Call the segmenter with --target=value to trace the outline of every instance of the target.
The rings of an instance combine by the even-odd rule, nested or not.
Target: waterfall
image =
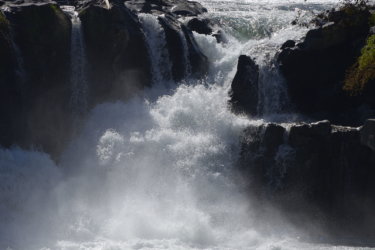
[[[15,73],[17,81],[17,82],[20,86],[22,89],[27,79],[27,74],[24,67],[24,62],[23,57],[21,51],[19,47],[16,43],[14,37],[14,31],[12,26],[10,26],[9,33],[9,39],[13,53],[14,53],[15,63]],[[10,11],[9,9],[5,9],[5,11]],[[0,11],[2,11],[1,8]]]
[[[259,86],[259,94],[258,113],[264,115],[264,116],[278,114],[288,112],[291,106],[287,91],[287,88],[283,79],[277,67],[271,60],[267,65],[263,65],[260,69]]]
[[[158,84],[169,81],[173,78],[171,72],[172,66],[169,57],[164,30],[159,23],[158,19],[156,16],[149,14],[140,14],[139,17],[142,24],[143,29],[145,33],[148,50],[151,60],[152,74],[152,78],[153,82]]]
[[[84,115],[87,111],[88,85],[87,74],[86,70],[87,66],[84,41],[82,29],[81,22],[78,15],[73,6],[62,6],[63,11],[70,15],[72,24],[71,43],[71,49],[70,53],[71,59],[71,71],[70,75],[71,89],[71,95],[70,104],[73,111],[76,115]]]
[[[256,36],[247,41],[240,41],[228,32],[228,43],[219,45],[214,37],[194,34],[198,44],[211,63],[208,78],[188,84],[175,85],[172,92],[157,84],[140,96],[136,96],[126,102],[104,103],[94,108],[89,114],[80,134],[75,136],[57,165],[46,154],[17,148],[0,150],[0,249],[54,249],[58,250],[121,249],[270,249],[332,249],[332,246],[302,242],[303,232],[298,232],[269,207],[249,199],[245,183],[235,170],[240,150],[239,137],[244,129],[250,125],[258,126],[265,123],[262,119],[257,120],[235,115],[228,110],[228,90],[236,70],[236,66],[239,55],[246,54],[254,58],[261,68],[261,110],[266,114],[282,111],[283,88],[277,70],[273,67],[272,60],[280,45],[287,39],[300,38],[306,32],[306,28],[289,25],[295,17],[294,7],[307,5],[311,8],[332,7],[323,0],[292,0],[283,2],[274,0],[242,1],[202,0],[202,4],[209,9],[207,16],[220,21],[225,30],[229,30],[234,16],[240,24],[245,26],[250,14],[260,20],[274,20],[263,24],[265,30],[272,30],[272,35],[265,37]],[[140,17],[146,37],[152,62],[153,81],[160,82],[171,80],[171,65],[166,47],[164,34],[155,17],[143,13]],[[86,107],[87,83],[84,72],[86,67],[84,47],[79,20],[76,13],[72,17],[72,86],[75,91],[71,101],[80,107]],[[289,158],[292,154],[288,148],[281,148],[277,154],[281,168],[271,173],[275,178],[282,177]],[[185,37],[181,33],[181,38],[185,43],[183,60],[189,61]],[[271,216],[262,219],[257,212],[270,212]],[[348,247],[335,247],[335,249],[356,249]]]
[[[21,86],[25,83],[27,79],[27,75],[24,67],[24,63],[22,55],[20,50],[14,40],[13,32],[11,29],[11,35],[10,39],[14,53],[16,61],[16,67],[15,74],[16,72],[17,81]]]
[[[186,77],[190,76],[191,72],[191,67],[189,55],[189,50],[185,35],[183,31],[181,30],[180,29],[179,35],[182,43],[183,49],[183,53],[182,57],[184,62],[185,68],[185,77]]]

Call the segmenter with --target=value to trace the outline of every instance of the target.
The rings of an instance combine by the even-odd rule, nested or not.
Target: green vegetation
[[[368,82],[375,79],[375,35],[373,35],[368,38],[366,45],[361,49],[361,55],[358,59],[356,63],[350,68],[346,76],[344,83],[344,90],[348,92],[352,95],[357,95],[361,93]]]
[[[369,25],[371,26],[375,26],[375,13],[373,14],[371,14],[369,18]]]
[[[9,26],[9,23],[5,16],[1,11],[0,14],[0,32],[4,32],[4,31],[8,30]]]

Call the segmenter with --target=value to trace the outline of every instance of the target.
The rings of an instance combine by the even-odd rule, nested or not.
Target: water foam
[[[283,27],[269,37],[257,38],[247,42],[240,42],[232,36],[228,44],[217,44],[213,37],[195,34],[198,43],[211,61],[210,73],[205,81],[192,82],[167,90],[160,85],[146,93],[144,97],[135,97],[126,103],[120,102],[103,104],[92,110],[81,134],[74,139],[57,166],[43,153],[18,149],[0,150],[0,214],[2,222],[0,226],[0,249],[6,249],[95,249],[331,249],[331,246],[301,243],[292,228],[288,227],[276,214],[267,220],[259,220],[254,213],[255,204],[251,203],[235,170],[235,164],[240,148],[238,139],[243,129],[250,124],[262,124],[263,120],[252,120],[232,114],[227,109],[228,89],[234,74],[239,53],[250,54],[260,64],[265,67],[283,40],[293,34],[298,38],[304,31],[298,28],[291,28],[285,21]],[[234,9],[235,1],[221,1],[222,6]],[[288,158],[286,150],[279,153],[281,163]],[[246,4],[256,6],[255,2],[241,1],[239,5]],[[218,1],[207,1],[203,3],[212,7]],[[147,25],[155,24],[153,19],[147,21]]]

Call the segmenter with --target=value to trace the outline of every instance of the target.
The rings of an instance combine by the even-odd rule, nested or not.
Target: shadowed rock
[[[249,190],[257,197],[262,200],[266,200],[282,210],[292,220],[300,227],[306,226],[298,220],[301,216],[312,217],[328,230],[329,234],[340,239],[353,238],[367,240],[375,236],[375,231],[371,229],[375,219],[368,214],[375,208],[375,200],[373,195],[375,191],[375,151],[371,149],[375,132],[372,120],[368,120],[362,128],[345,127],[333,125],[328,121],[292,125],[286,138],[282,140],[285,129],[275,124],[271,124],[258,126],[252,125],[245,130],[241,139],[242,147],[239,165],[249,181]]]
[[[259,72],[259,68],[251,58],[244,55],[240,55],[238,62],[237,71],[232,83],[230,93],[229,92],[230,98],[229,102],[234,113],[244,113],[249,114],[253,116],[257,115],[258,97],[258,88]]]
[[[369,11],[359,9],[332,11],[327,15],[322,15],[326,18],[318,22],[321,26],[317,28],[310,30],[306,35],[303,42],[295,44],[291,41],[287,41],[281,48],[281,52],[278,56],[281,72],[286,80],[291,100],[295,105],[299,112],[312,116],[315,119],[328,119],[336,123],[353,125],[357,126],[363,122],[363,117],[372,116],[357,108],[363,105],[374,105],[370,102],[373,98],[354,97],[343,91],[344,81],[347,70],[355,63],[356,59],[361,53],[361,49],[364,45],[369,31]],[[369,96],[374,96],[373,93]],[[371,91],[364,91],[368,93]]]
[[[144,34],[137,16],[132,13],[122,4],[118,4],[112,1],[112,6],[109,10],[104,6],[100,6],[92,4],[81,10],[79,15],[81,19],[87,51],[88,69],[88,76],[90,84],[90,95],[89,102],[91,106],[107,101],[124,100],[128,98],[144,88],[150,86],[151,80],[150,59],[147,51],[147,47]]]
[[[6,108],[1,109],[2,122],[8,128],[1,130],[2,136],[1,142],[5,147],[14,144],[27,148],[32,147],[46,151],[56,157],[67,143],[71,129],[70,124],[71,118],[69,113],[68,104],[70,89],[69,84],[71,24],[69,19],[56,4],[39,2],[35,5],[30,1],[24,1],[20,4],[7,2],[6,15],[11,28],[6,36],[8,51],[4,56],[8,57],[9,63],[6,74],[0,77],[7,77],[1,84],[6,90],[1,93],[7,97],[1,99],[1,106]]]

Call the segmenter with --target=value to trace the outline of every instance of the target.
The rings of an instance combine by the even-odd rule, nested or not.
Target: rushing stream
[[[18,149],[0,150],[0,249],[17,250],[50,249],[81,250],[155,249],[333,249],[333,246],[308,243],[303,242],[309,232],[298,232],[275,212],[266,218],[257,218],[252,208],[256,206],[246,194],[234,168],[239,152],[239,138],[243,129],[251,123],[259,124],[267,120],[277,119],[284,110],[290,112],[285,88],[273,62],[274,54],[285,40],[302,37],[308,28],[289,25],[295,19],[305,23],[313,13],[331,7],[337,1],[303,0],[286,1],[266,0],[231,1],[203,0],[202,4],[208,8],[207,16],[222,24],[226,33],[228,44],[217,44],[214,37],[195,34],[197,42],[211,62],[209,75],[205,81],[188,80],[171,88],[159,81],[170,81],[170,66],[166,59],[164,35],[154,17],[144,14],[141,18],[147,39],[152,39],[149,50],[154,60],[152,64],[154,87],[146,91],[143,96],[134,98],[125,103],[121,102],[103,104],[92,110],[81,134],[75,138],[64,154],[58,166],[44,153]],[[264,119],[254,120],[232,114],[227,108],[228,90],[236,69],[239,54],[247,54],[256,59],[261,68],[260,109],[265,115]],[[79,34],[75,34],[76,46],[82,46]],[[76,58],[81,65],[76,70],[82,71],[82,54]],[[74,23],[73,32],[79,32],[79,23]],[[335,247],[335,249],[352,249],[349,247]]]

